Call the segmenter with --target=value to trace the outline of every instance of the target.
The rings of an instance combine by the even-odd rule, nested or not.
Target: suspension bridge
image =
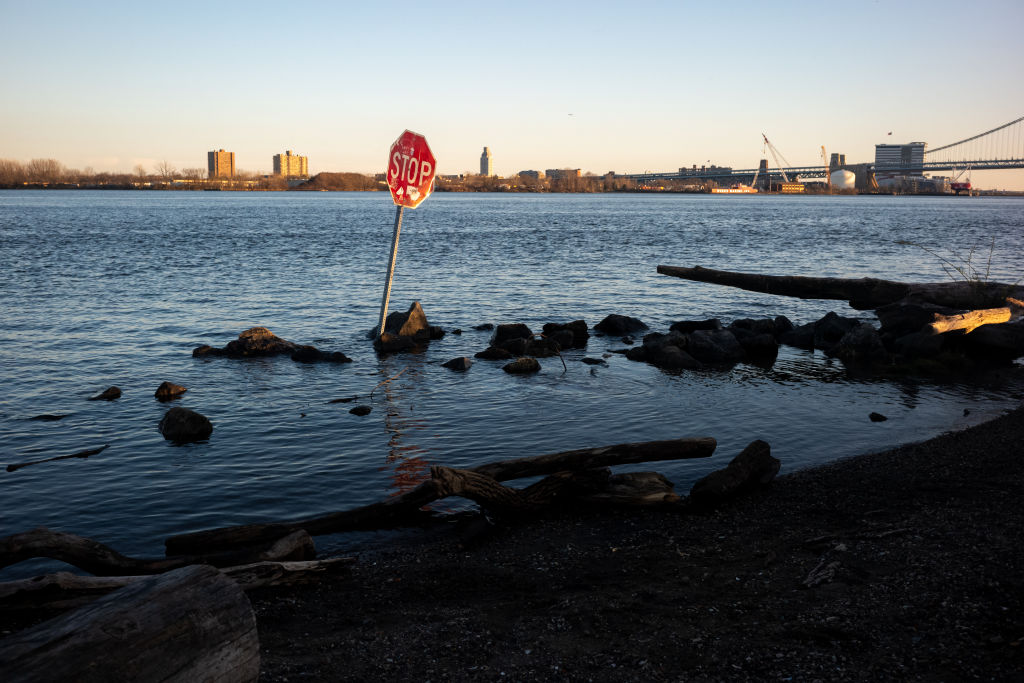
[[[874,162],[836,166],[817,165],[768,168],[772,177],[778,177],[783,171],[788,177],[805,179],[824,178],[831,171],[841,168],[864,165],[871,171],[889,174],[918,174],[942,171],[961,172],[967,170],[1000,170],[1024,168],[1024,116],[1002,125],[952,143],[926,150],[924,162],[892,163],[877,166]],[[640,182],[663,180],[698,179],[729,180],[738,182],[749,181],[759,172],[756,168],[735,170],[728,168],[712,167],[703,169],[680,169],[674,172],[630,174],[623,176]]]

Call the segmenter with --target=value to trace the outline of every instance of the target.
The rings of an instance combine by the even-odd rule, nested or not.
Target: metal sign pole
[[[396,210],[393,239],[382,300],[379,319],[379,323],[375,336],[378,338],[383,334],[387,313],[391,287],[395,264],[404,206],[398,205]]]

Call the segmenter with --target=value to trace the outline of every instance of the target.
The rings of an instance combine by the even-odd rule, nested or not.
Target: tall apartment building
[[[487,176],[493,175],[492,156],[488,147],[484,147],[480,160],[480,175]]]
[[[905,173],[913,169],[920,169],[925,162],[926,148],[926,142],[913,142],[904,144],[876,144],[875,163],[876,170],[882,170],[886,167],[894,167],[900,169]]]
[[[235,176],[235,156],[233,152],[227,152],[223,149],[219,149],[221,150],[208,152],[208,178],[231,178]]]
[[[287,150],[284,155],[278,154],[273,156],[273,171],[274,175],[289,177],[308,177],[308,156],[293,155],[292,150]]]

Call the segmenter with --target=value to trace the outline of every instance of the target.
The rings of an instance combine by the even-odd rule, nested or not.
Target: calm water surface
[[[1024,202],[1010,199],[877,197],[531,196],[438,194],[405,216],[390,308],[420,300],[432,324],[466,331],[433,343],[425,354],[376,357],[365,336],[378,314],[394,211],[385,193],[185,193],[10,191],[0,193],[0,289],[4,318],[0,331],[0,431],[4,464],[46,458],[111,444],[101,455],[0,472],[0,536],[41,525],[96,538],[128,554],[159,555],[166,535],[202,528],[315,514],[374,501],[422,480],[433,462],[462,467],[494,459],[621,442],[708,435],[720,441],[716,456],[707,460],[658,466],[685,492],[695,479],[722,465],[752,439],[766,439],[788,470],[928,437],[991,417],[1020,402],[1023,388],[1011,378],[970,385],[915,378],[893,381],[855,379],[824,355],[784,347],[770,369],[741,364],[729,371],[670,373],[614,355],[603,368],[579,362],[623,345],[618,340],[592,337],[588,349],[541,361],[544,369],[532,377],[507,376],[496,362],[480,361],[462,375],[439,364],[486,348],[489,334],[470,329],[480,323],[524,322],[537,331],[544,322],[584,319],[592,326],[610,312],[637,316],[659,331],[684,318],[789,317],[799,325],[831,311],[858,316],[842,302],[799,301],[657,276],[657,264],[692,265],[769,273],[943,281],[940,261],[901,239],[936,249],[983,247],[976,260],[991,262],[992,279],[1015,281],[1024,273]],[[191,350],[202,343],[220,346],[258,324],[287,339],[347,353],[353,364],[303,365],[287,359],[192,359]],[[208,415],[216,427],[208,442],[178,447],[163,440],[156,425],[168,407],[152,397],[165,379],[190,389],[177,403]],[[404,369],[402,375],[374,392],[371,415],[359,418],[329,399],[361,394]],[[112,384],[125,393],[114,403],[85,400]],[[43,412],[69,415],[59,422],[31,421]],[[335,536],[320,547],[343,547],[353,540]],[[889,416],[883,424],[866,420],[871,410]]]

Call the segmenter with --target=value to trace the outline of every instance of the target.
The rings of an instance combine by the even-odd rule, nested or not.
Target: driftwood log
[[[854,308],[860,310],[874,309],[898,302],[929,303],[953,309],[970,309],[1000,307],[1004,305],[1008,297],[1019,299],[1024,298],[1024,286],[993,282],[968,281],[933,283],[905,283],[873,278],[844,278],[783,276],[725,271],[699,267],[684,267],[660,265],[656,268],[658,273],[690,280],[739,288],[744,290],[807,299],[845,300]]]
[[[22,610],[34,611],[42,609],[65,610],[93,602],[98,598],[120,588],[144,580],[149,576],[84,576],[67,572],[56,573],[20,580],[0,583],[0,608],[7,612]],[[290,585],[312,582],[324,575],[346,570],[352,562],[353,558],[331,558],[322,560],[287,562],[261,562],[226,568],[219,570],[246,591],[264,587]]]
[[[6,683],[41,681],[69,681],[84,682],[118,680],[145,681],[210,681],[227,682],[257,681],[259,673],[259,644],[255,619],[251,606],[240,585],[209,566],[193,566],[137,581],[83,607],[0,640],[0,670]]]
[[[318,517],[285,522],[254,524],[202,531],[170,537],[165,542],[167,556],[201,554],[213,549],[232,548],[267,542],[301,528],[312,535],[392,527],[422,521],[422,507],[447,495],[436,479],[431,479],[406,493],[386,501]],[[708,457],[714,452],[716,441],[709,437],[620,444],[606,447],[573,450],[552,454],[501,461],[459,471],[486,476],[495,482],[555,474],[560,472],[589,470],[622,464]],[[528,497],[539,497],[541,489],[534,489]],[[550,481],[544,486],[553,486],[559,482]]]
[[[110,547],[90,539],[41,527],[0,539],[0,569],[31,558],[45,557],[62,561],[99,576],[122,576],[154,574],[194,564],[209,564],[220,568],[267,561],[304,560],[315,557],[315,548],[311,537],[303,530],[297,529],[267,543],[229,551],[155,559],[138,559],[125,556]]]

